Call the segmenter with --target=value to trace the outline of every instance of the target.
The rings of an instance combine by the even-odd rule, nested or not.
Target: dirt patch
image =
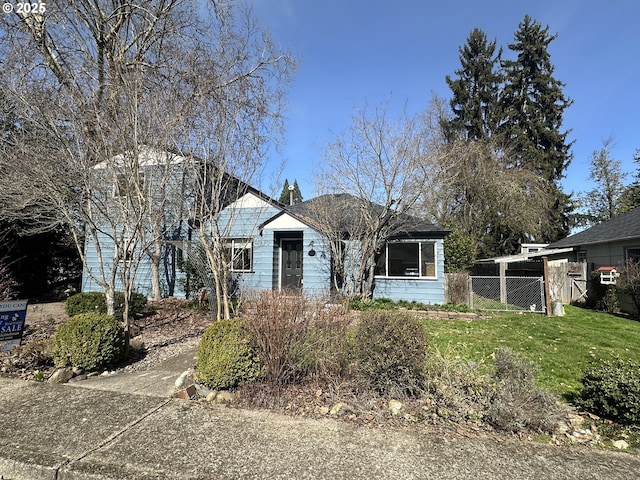
[[[52,320],[57,323],[63,322],[67,317],[65,310],[65,302],[55,302],[51,303],[44,303],[28,304],[27,308],[26,325],[37,325],[43,322],[49,322]]]

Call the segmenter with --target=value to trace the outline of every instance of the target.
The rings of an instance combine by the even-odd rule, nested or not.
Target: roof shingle
[[[546,248],[559,248],[601,243],[640,238],[640,207],[624,214],[586,229],[582,231],[551,244]]]

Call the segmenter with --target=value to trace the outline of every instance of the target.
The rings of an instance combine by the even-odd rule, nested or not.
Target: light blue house
[[[327,299],[337,288],[347,292],[354,279],[351,273],[359,261],[360,244],[356,232],[348,222],[357,221],[353,215],[344,216],[341,224],[336,225],[334,235],[329,235],[320,210],[314,209],[321,199],[326,203],[336,200],[336,208],[353,212],[355,208],[345,208],[345,200],[352,203],[359,202],[357,198],[346,195],[328,195],[290,206],[283,205],[253,187],[245,184],[234,201],[229,201],[218,221],[225,250],[230,254],[230,267],[241,291],[279,290],[296,289],[309,296]],[[380,243],[375,256],[374,283],[373,298],[415,301],[428,304],[440,304],[445,302],[443,241],[447,231],[439,226],[405,216],[401,219],[405,226]],[[180,258],[185,259],[193,252],[198,240],[193,218],[174,219],[172,228],[167,229],[162,239],[162,259],[161,282],[163,295],[179,297],[194,296],[193,290],[189,291],[189,278],[180,268]],[[83,291],[101,291],[99,287],[86,272],[100,269],[99,260],[91,241],[87,241],[85,269],[82,287]],[[150,258],[142,258],[135,279],[135,290],[152,297],[151,264]],[[343,273],[336,275],[336,252],[340,252]],[[335,242],[340,243],[338,251],[335,247]],[[374,208],[380,206],[364,203]]]

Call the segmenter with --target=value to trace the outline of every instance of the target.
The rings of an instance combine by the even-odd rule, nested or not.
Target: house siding
[[[588,267],[587,278],[592,278],[593,272],[603,266],[612,266],[620,268],[624,266],[626,262],[626,250],[629,248],[640,248],[640,239],[631,239],[623,241],[592,245],[590,245],[580,248],[586,252],[586,259]],[[630,296],[618,292],[619,306],[621,311],[634,314],[638,314],[637,310]]]
[[[163,240],[179,241],[184,240],[186,227],[183,217],[188,209],[188,201],[184,193],[185,183],[185,169],[180,156],[150,150],[145,150],[140,153],[139,162],[139,172],[144,175],[143,185],[145,193],[152,205],[145,220],[146,226],[162,215],[161,225],[166,225]],[[106,217],[101,227],[103,233],[97,234],[101,252],[99,257],[97,246],[89,235],[85,242],[85,261],[82,277],[81,290],[86,292],[103,291],[102,287],[93,279],[89,273],[102,280],[100,265],[104,267],[104,277],[108,279],[112,272],[116,248],[113,238],[120,238],[124,230],[123,225],[113,224]],[[153,294],[151,280],[152,262],[148,255],[144,255],[140,259],[133,282],[133,290],[150,298]],[[106,174],[105,163],[96,165],[94,170],[99,186],[93,193],[107,204],[116,192],[116,186],[112,184],[115,176]],[[174,248],[163,245],[160,266],[160,284],[163,295],[167,295],[170,290],[169,282],[166,278],[164,260],[168,258],[168,252]],[[176,270],[176,279],[173,295],[184,295],[178,278],[185,275]],[[117,278],[115,286],[117,291],[123,290],[121,279]],[[123,215],[115,209],[113,215]],[[117,165],[117,159],[113,159],[112,166]]]
[[[445,303],[445,289],[443,243],[442,239],[415,239],[411,241],[427,241],[436,243],[436,278],[417,278],[413,277],[401,278],[392,278],[380,276],[375,276],[375,286],[373,294],[373,298],[387,298],[397,301],[401,300],[408,301],[414,301],[426,304],[441,304]]]
[[[94,277],[101,278],[100,269],[100,258],[97,251],[95,243],[87,240],[85,249],[86,257],[86,262],[82,277],[82,292],[103,292],[102,287],[92,278],[89,272],[93,274]],[[141,260],[136,271],[133,283],[133,290],[148,297],[152,297],[151,272],[151,261],[149,257],[145,256]],[[104,276],[108,279],[112,272],[115,247],[110,238],[102,234],[99,238],[103,260]],[[116,291],[123,291],[122,280],[118,277],[115,284]]]
[[[640,248],[640,239],[634,239],[629,241],[612,242],[604,244],[590,245],[580,248],[586,251],[586,260],[591,270],[596,269],[601,266],[619,266],[624,264],[626,260],[626,248]]]
[[[241,290],[262,290],[271,288],[272,282],[274,265],[272,260],[273,250],[273,241],[267,232],[260,232],[259,226],[281,210],[249,194],[245,196],[245,201],[238,201],[222,214],[218,223],[218,231],[222,237],[230,238],[245,238],[252,239],[253,255],[251,272],[238,272],[237,276]]]

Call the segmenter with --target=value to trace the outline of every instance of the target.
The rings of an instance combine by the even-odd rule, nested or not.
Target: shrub
[[[124,335],[119,323],[114,317],[99,313],[83,313],[72,317],[58,328],[54,336],[52,352],[54,363],[57,367],[77,367],[91,371],[115,364],[121,359],[124,349]]]
[[[342,383],[349,370],[351,350],[351,338],[347,321],[343,319],[321,315],[315,319],[305,332],[305,337],[293,345],[291,359],[295,364],[295,370],[301,375],[312,376],[318,380],[328,383],[338,382]]]
[[[425,383],[426,352],[428,344],[426,331],[421,321],[405,312],[381,311],[366,313],[356,328],[354,343],[354,354],[359,371],[370,388],[381,394],[396,396],[413,396],[419,394]]]
[[[482,373],[482,366],[465,358],[449,344],[442,350],[436,346],[430,349],[427,361],[427,390],[434,402],[437,412],[443,412],[448,416],[453,414],[458,417],[475,420],[482,417],[487,404],[486,399],[492,397],[495,390],[495,382],[487,375]]]
[[[276,387],[301,380],[306,377],[313,376],[317,379],[331,382],[338,381],[348,366],[350,351],[348,347],[347,324],[348,320],[340,308],[328,308],[325,302],[306,299],[300,295],[291,293],[284,295],[279,292],[263,291],[256,297],[247,299],[245,304],[247,323],[256,349],[263,366],[262,376],[265,381]]]
[[[97,313],[106,314],[107,310],[105,296],[104,292],[83,292],[72,296],[67,299],[65,307],[67,315],[72,316],[84,313]],[[134,292],[131,296],[129,307],[129,311],[130,319],[141,316],[147,304],[147,299],[145,295]],[[122,321],[124,302],[124,292],[116,292],[114,300],[114,316],[118,321]]]
[[[609,313],[617,313],[619,310],[619,302],[616,285],[603,285],[600,281],[600,273],[596,271],[593,272],[590,284],[589,295],[587,298],[587,304],[588,306],[597,310]]]
[[[535,384],[535,376],[538,368],[535,363],[517,355],[510,348],[501,348],[496,353],[495,389],[484,416],[488,422],[498,429],[510,432],[516,432],[528,429],[543,432],[552,433],[561,418],[563,413],[555,396],[538,388]]]
[[[196,362],[196,371],[199,381],[211,388],[218,389],[226,389],[234,387],[243,382],[254,378],[260,373],[260,363],[251,342],[247,327],[246,321],[237,319],[217,321],[207,328],[202,337],[197,351]]]
[[[65,308],[67,315],[72,316],[84,313],[92,312],[106,314],[106,310],[105,297],[104,293],[96,292],[83,292],[71,296],[66,300]]]
[[[305,311],[306,307],[304,298],[300,295],[289,294],[283,295],[277,292],[261,292],[257,298],[249,300],[250,309],[247,313],[248,325],[260,359],[264,366],[263,375],[265,380],[274,385],[282,385],[294,382],[305,375],[307,366],[313,363],[309,356],[308,334],[310,330],[312,315]]]
[[[582,379],[583,386],[580,392],[577,401],[580,407],[591,412],[622,424],[640,424],[640,365],[630,361],[624,361],[617,357],[592,363],[586,370]]]

